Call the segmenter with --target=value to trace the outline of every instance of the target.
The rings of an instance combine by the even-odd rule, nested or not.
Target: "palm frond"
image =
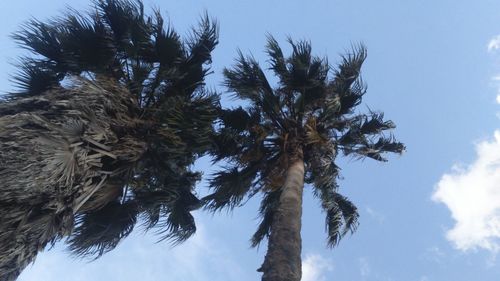
[[[64,62],[69,68],[73,72],[77,74],[82,71],[93,71],[100,72],[114,61],[116,49],[111,39],[111,35],[100,18],[95,16],[93,17],[83,15],[73,10],[69,10],[67,16],[58,20],[54,23],[60,26],[58,35],[63,53],[62,58]]]
[[[299,91],[306,87],[310,86],[308,76],[309,68],[311,64],[312,57],[311,53],[312,49],[310,42],[306,41],[301,41],[295,42],[290,38],[288,38],[288,42],[291,46],[293,50],[292,55],[286,60],[289,66],[290,78],[286,86],[290,87],[292,91]]]
[[[279,96],[275,94],[268,81],[263,71],[260,66],[254,58],[250,56],[245,57],[239,50],[239,57],[236,61],[236,65],[231,69],[225,68],[223,72],[225,79],[224,83],[228,90],[234,92],[236,96],[244,100],[248,100],[256,106],[276,125],[282,127],[284,122],[283,117],[284,117],[281,109],[282,103]]]
[[[360,132],[365,135],[370,134],[378,134],[382,132],[383,131],[393,129],[395,128],[395,124],[391,120],[385,121],[384,120],[384,114],[380,112],[370,112],[370,115],[365,117],[361,126],[360,124]]]
[[[153,33],[153,28],[149,22],[149,18],[145,17],[143,1],[127,0],[93,0],[98,10],[99,17],[111,30],[110,35],[112,35],[118,52],[123,56],[128,56],[135,59],[139,54],[147,56],[152,54],[150,50],[152,47],[151,37]]]
[[[59,36],[59,30],[55,27],[53,25],[47,24],[35,19],[31,19],[21,26],[20,30],[11,36],[21,47],[30,51],[35,54],[40,55],[54,62],[61,62],[63,53]]]
[[[158,224],[159,226],[159,232],[161,236],[161,240],[167,240],[175,244],[183,242],[193,235],[196,231],[196,227],[194,218],[191,213],[191,211],[201,205],[200,200],[190,192],[182,192],[169,211],[169,213],[165,220],[160,220]]]
[[[281,195],[281,190],[276,191],[266,192],[263,199],[262,198],[261,204],[259,210],[259,214],[261,218],[261,221],[256,231],[252,237],[251,242],[251,247],[257,247],[261,243],[263,239],[269,237],[273,220],[274,215],[276,211],[279,206],[279,199]]]
[[[339,194],[331,188],[326,189],[319,189],[319,196],[321,201],[322,207],[326,214],[326,230],[328,238],[327,240],[330,247],[336,246],[345,235],[350,232],[353,233],[357,228],[359,215],[356,206],[345,197]]]
[[[93,257],[96,259],[100,257],[104,254],[112,250],[126,237],[131,233],[137,221],[137,206],[133,203],[126,203],[122,204],[116,201],[113,201],[97,211],[83,213],[76,218],[76,226],[72,234],[68,239],[67,243],[70,251],[77,256],[82,257]]]
[[[368,157],[378,161],[388,161],[382,155],[386,153],[395,153],[400,154],[406,149],[404,144],[398,141],[392,136],[387,137],[381,136],[375,141],[366,139],[360,143],[353,142],[352,144],[342,146],[342,151],[343,149],[345,155],[352,155],[356,157]]]
[[[233,209],[239,205],[251,189],[253,185],[253,181],[256,176],[257,169],[251,166],[240,170],[237,167],[219,172],[218,171],[210,181],[210,187],[213,191],[213,193],[203,198],[207,209],[215,212],[225,208]]]
[[[282,50],[277,41],[272,35],[268,34],[267,39],[266,52],[270,58],[270,67],[274,72],[276,76],[278,76],[281,82],[284,83],[290,79],[290,74],[287,67],[287,63],[282,51]]]
[[[49,62],[45,62],[27,58],[22,58],[17,66],[19,69],[17,73],[10,78],[19,89],[18,92],[8,95],[7,99],[17,98],[15,96],[31,96],[38,95],[58,85],[61,79],[55,69],[55,65]]]
[[[349,90],[352,86],[355,81],[359,79],[362,65],[367,57],[367,51],[365,46],[361,44],[353,47],[351,51],[346,55],[342,56],[342,60],[335,72],[335,76],[333,82],[333,84],[339,93],[345,92]]]
[[[335,76],[330,85],[332,89],[332,92],[338,94],[340,98],[341,108],[339,114],[346,114],[351,113],[354,107],[360,104],[363,96],[366,92],[366,86],[360,77],[362,65],[366,58],[367,54],[366,49],[363,45],[353,47],[352,52],[342,57],[342,61],[335,72]]]
[[[106,23],[111,29],[117,42],[125,42],[129,40],[131,26],[144,15],[144,7],[141,1],[117,0],[93,0],[98,10],[100,17],[104,19]]]
[[[239,49],[238,51],[238,57],[235,66],[231,69],[225,68],[223,72],[225,78],[224,85],[238,97],[245,100],[246,99],[256,104],[261,104],[261,91],[271,91],[273,90],[266,86],[268,85],[267,81],[263,75],[263,72],[256,60],[250,56],[245,57]]]
[[[217,21],[213,19],[210,19],[206,12],[199,23],[199,28],[193,28],[191,37],[188,39],[187,44],[189,51],[188,61],[190,64],[201,65],[211,62],[211,53],[214,49],[218,43],[218,37],[219,31]]]
[[[179,58],[182,58],[185,54],[184,46],[182,43],[180,36],[171,25],[168,25],[166,29],[164,27],[164,21],[159,11],[156,11],[155,14],[156,21],[154,27],[155,48],[157,59],[153,60],[159,62],[163,66],[167,68],[172,67],[178,62]]]

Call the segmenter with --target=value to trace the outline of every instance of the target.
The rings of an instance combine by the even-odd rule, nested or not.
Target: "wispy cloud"
[[[446,255],[439,247],[435,246],[434,246],[426,249],[424,253],[420,256],[421,259],[432,263],[442,263],[444,258],[446,257]]]
[[[455,166],[452,171],[442,176],[432,197],[437,202],[443,203],[450,209],[452,217],[456,222],[453,228],[447,232],[446,237],[460,250],[468,250],[482,248],[496,253],[500,248],[500,131],[495,131],[493,139],[481,141],[476,144],[477,157],[473,163],[465,167]]]
[[[358,258],[358,265],[360,278],[356,279],[357,280],[365,281],[369,280],[374,281],[394,281],[394,279],[390,276],[386,275],[378,270],[376,266],[372,266],[371,257],[363,256]]]
[[[497,94],[496,99],[497,104],[500,104],[500,75],[497,75],[493,77],[492,78],[493,83],[497,90]]]
[[[494,37],[488,42],[487,48],[488,52],[494,52],[500,49],[500,35],[498,35]]]
[[[331,261],[317,254],[310,254],[305,257],[302,263],[302,270],[303,274],[302,281],[327,281],[325,274],[329,271],[333,271],[333,266]]]
[[[362,278],[362,280],[366,280],[366,278],[370,276],[371,272],[371,267],[366,257],[362,257],[358,259],[359,265],[360,274]]]
[[[385,216],[381,213],[370,207],[366,207],[365,209],[368,215],[379,223],[381,224],[382,223],[385,221]]]

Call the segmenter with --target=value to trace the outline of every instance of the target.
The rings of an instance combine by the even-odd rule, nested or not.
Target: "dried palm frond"
[[[0,103],[0,190],[0,275],[2,280],[11,280],[48,244],[70,234],[73,228],[75,214],[80,210],[99,208],[114,200],[122,194],[118,191],[116,182],[124,184],[123,178],[131,174],[134,164],[145,153],[146,145],[132,136],[122,137],[117,135],[116,128],[126,128],[131,134],[144,123],[138,119],[138,108],[129,92],[110,80],[104,79],[93,81],[75,77],[68,88],[54,88],[39,97],[22,98],[10,102]],[[136,148],[125,150],[124,147]]]

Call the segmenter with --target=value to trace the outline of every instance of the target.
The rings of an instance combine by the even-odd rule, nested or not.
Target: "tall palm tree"
[[[34,260],[38,251],[66,236],[71,250],[78,255],[97,257],[114,248],[120,240],[128,235],[139,220],[148,229],[156,227],[164,238],[176,243],[186,240],[196,230],[191,211],[201,206],[193,189],[201,174],[190,169],[196,158],[211,148],[212,123],[217,117],[219,105],[218,96],[204,89],[204,79],[207,74],[212,52],[218,41],[218,26],[205,15],[186,40],[182,39],[171,26],[166,26],[159,11],[147,16],[140,1],[116,0],[98,0],[86,15],[73,10],[47,22],[30,19],[13,38],[33,54],[19,60],[20,71],[13,78],[19,90],[6,96],[0,103],[0,280],[15,280],[24,267]]]
[[[355,47],[352,52],[343,57],[341,62],[333,72],[326,59],[312,56],[310,43],[303,41],[298,42],[288,41],[293,50],[289,57],[284,56],[282,50],[274,38],[269,37],[267,47],[271,69],[279,80],[277,87],[272,87],[263,70],[253,57],[240,54],[235,66],[224,71],[226,87],[239,99],[246,102],[248,106],[223,111],[216,139],[216,146],[212,151],[215,161],[225,160],[226,168],[214,175],[210,182],[213,193],[204,198],[207,208],[213,211],[240,206],[244,199],[261,192],[263,196],[260,209],[262,220],[251,240],[253,246],[257,246],[264,238],[268,237],[268,250],[261,268],[263,281],[297,281],[301,279],[301,228],[302,196],[305,183],[310,184],[326,215],[326,226],[329,246],[335,246],[346,233],[355,230],[358,220],[358,213],[355,205],[339,193],[336,181],[340,170],[335,162],[339,153],[357,158],[370,158],[380,161],[387,161],[382,155],[387,152],[402,153],[405,146],[385,131],[395,128],[393,121],[385,121],[381,112],[356,113],[355,108],[360,104],[366,88],[360,77],[361,67],[366,57],[366,49],[362,46]]]

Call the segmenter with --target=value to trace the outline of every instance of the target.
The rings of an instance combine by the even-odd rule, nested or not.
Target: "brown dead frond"
[[[70,87],[55,88],[40,96],[16,99],[12,101],[0,103],[0,211],[0,275],[7,280],[13,280],[26,265],[35,259],[37,252],[49,244],[71,233],[75,214],[80,210],[98,209],[122,195],[124,180],[147,149],[145,143],[132,134],[141,123],[138,117],[139,110],[132,97],[126,89],[109,79],[102,79],[94,81],[74,77]]]

